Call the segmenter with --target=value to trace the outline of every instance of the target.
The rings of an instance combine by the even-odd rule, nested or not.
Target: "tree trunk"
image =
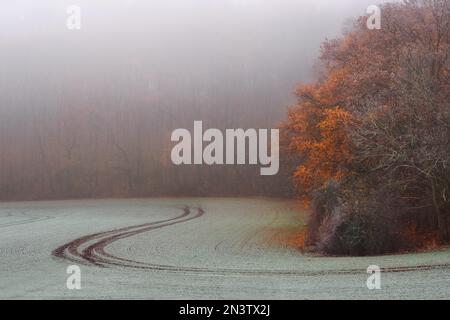
[[[431,182],[432,188],[432,193],[433,203],[437,219],[438,228],[439,232],[440,240],[445,243],[449,243],[448,223],[446,214],[441,209],[437,200],[436,193],[436,188],[434,183],[433,181]]]
[[[450,241],[449,237],[448,224],[447,216],[444,213],[440,212],[439,215],[438,221],[439,231],[441,239],[444,243],[449,243]]]

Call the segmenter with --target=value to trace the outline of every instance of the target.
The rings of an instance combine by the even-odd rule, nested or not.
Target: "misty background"
[[[0,8],[0,199],[25,199],[173,195],[257,195],[290,196],[289,169],[284,167],[276,177],[259,176],[259,166],[173,166],[170,161],[171,133],[176,128],[192,129],[194,120],[202,120],[205,128],[274,128],[284,119],[288,106],[295,103],[294,88],[314,77],[314,64],[323,41],[340,35],[350,19],[365,14],[367,6],[377,2],[372,0],[177,0],[125,1],[109,0],[63,1],[1,0]],[[81,9],[81,30],[67,30],[68,5],[78,5]]]

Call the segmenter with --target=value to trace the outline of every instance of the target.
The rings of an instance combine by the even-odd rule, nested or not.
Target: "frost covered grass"
[[[67,201],[0,203],[0,261],[0,298],[164,298],[173,299],[226,298],[261,299],[344,298],[348,299],[369,298],[447,298],[450,294],[450,274],[448,269],[422,270],[382,274],[382,291],[372,292],[365,287],[367,265],[375,264],[387,268],[439,265],[450,263],[450,250],[411,254],[364,257],[316,257],[302,254],[299,250],[274,239],[283,239],[285,234],[293,234],[305,223],[308,213],[300,208],[296,201],[258,198],[243,199],[227,198],[163,198],[159,199]],[[110,266],[103,268],[81,265],[82,277],[82,289],[78,291],[66,289],[66,267],[74,262],[51,257],[52,250],[74,239],[95,233],[176,217],[185,205],[193,207],[202,207],[205,212],[201,217],[119,240],[105,248],[116,256],[149,264],[176,267],[179,271],[144,270]]]

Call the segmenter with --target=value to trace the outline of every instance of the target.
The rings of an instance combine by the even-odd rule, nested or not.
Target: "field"
[[[370,257],[322,257],[303,254],[286,240],[293,237],[306,221],[307,213],[296,201],[259,198],[242,199],[228,198],[162,198],[156,199],[55,201],[0,203],[0,298],[20,298],[41,299],[60,298],[201,299],[395,299],[449,298],[450,294],[450,250],[423,253]],[[81,267],[81,290],[70,290],[66,288],[67,266],[75,264]],[[367,275],[366,270],[370,264],[382,267],[380,290],[368,290],[366,286]]]

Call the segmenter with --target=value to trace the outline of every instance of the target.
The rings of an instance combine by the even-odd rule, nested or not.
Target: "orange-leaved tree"
[[[301,196],[307,197],[309,193],[321,187],[329,180],[339,180],[345,175],[351,159],[351,152],[346,129],[351,123],[351,114],[338,106],[334,107],[330,105],[332,93],[316,88],[305,86],[298,89],[299,105],[291,109],[288,116],[288,122],[284,125],[285,133],[289,138],[288,145],[289,152],[301,154],[304,159],[293,174],[294,185]]]

